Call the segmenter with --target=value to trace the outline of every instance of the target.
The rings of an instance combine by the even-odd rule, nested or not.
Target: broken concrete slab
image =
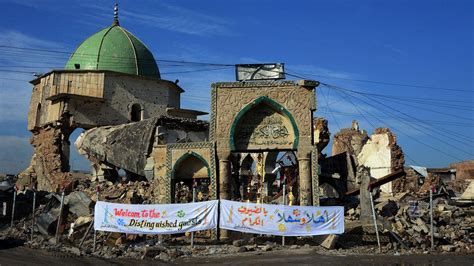
[[[330,235],[321,236],[323,237],[323,240],[320,245],[325,248],[328,249],[334,249],[339,238],[339,235],[330,234]]]
[[[472,180],[467,188],[459,198],[461,200],[469,200],[474,201],[474,179],[473,182]]]
[[[144,171],[147,157],[145,153],[151,151],[154,139],[154,132],[159,118],[155,117],[138,122],[114,126],[110,126],[94,128],[86,131],[78,138],[75,144],[80,153],[89,157],[92,157],[101,162],[105,162],[142,176],[145,175]],[[132,160],[129,158],[135,158]]]
[[[90,207],[92,202],[91,200],[84,192],[80,191],[75,191],[65,197],[64,203],[69,207],[69,211],[73,213],[78,216],[86,216],[91,214],[91,210]]]
[[[56,229],[59,211],[59,209],[52,209],[51,211],[44,213],[40,214],[37,218],[36,221],[39,232],[43,234],[44,235],[51,235],[55,233]]]

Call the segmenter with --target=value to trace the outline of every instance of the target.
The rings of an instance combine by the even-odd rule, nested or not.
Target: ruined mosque
[[[268,80],[249,80],[230,82],[216,82],[211,85],[210,121],[198,120],[205,112],[180,108],[180,98],[184,90],[176,82],[162,79],[154,56],[144,43],[119,24],[117,6],[113,23],[84,40],[74,52],[61,70],[52,70],[30,81],[33,86],[28,116],[28,128],[33,134],[31,142],[35,150],[29,167],[21,173],[17,184],[26,187],[35,184],[38,190],[57,191],[70,188],[80,176],[70,170],[69,160],[70,144],[91,161],[91,178],[93,182],[121,182],[129,180],[141,180],[149,183],[152,190],[151,203],[166,203],[189,202],[192,188],[197,189],[197,200],[227,199],[266,203],[281,201],[284,182],[287,188],[287,203],[297,205],[319,205],[321,193],[331,190],[339,196],[361,184],[356,172],[357,159],[368,166],[381,163],[373,159],[373,154],[386,154],[382,165],[389,170],[371,176],[384,176],[403,166],[403,155],[392,134],[386,131],[376,132],[379,140],[370,142],[369,137],[355,125],[335,137],[333,145],[338,155],[326,157],[320,151],[330,143],[326,120],[315,117],[317,81],[276,79]],[[85,130],[77,140],[70,140],[71,133],[77,129]],[[356,158],[364,149],[369,151]]]

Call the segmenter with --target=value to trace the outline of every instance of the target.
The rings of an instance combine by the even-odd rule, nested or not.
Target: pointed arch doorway
[[[195,201],[205,201],[210,199],[210,169],[208,164],[204,158],[195,152],[190,152],[181,156],[176,162],[173,168],[172,177],[173,182],[172,185],[173,192],[172,199],[174,203],[187,203],[193,201],[193,187],[196,190]]]

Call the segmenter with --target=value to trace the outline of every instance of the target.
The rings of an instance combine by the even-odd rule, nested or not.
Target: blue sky
[[[474,159],[474,149],[472,139],[474,135],[474,73],[473,69],[474,55],[474,5],[472,1],[282,1],[275,0],[176,1],[119,1],[121,24],[148,45],[157,60],[164,59],[234,64],[238,63],[285,62],[287,72],[314,79],[337,87],[329,88],[322,86],[317,90],[318,111],[314,115],[328,117],[331,134],[336,133],[340,127],[350,127],[352,119],[357,119],[361,127],[371,133],[374,127],[390,127],[397,135],[399,144],[408,156],[407,163],[436,167],[446,166],[451,162]],[[111,24],[113,15],[113,1],[0,0],[0,45],[71,52],[88,36]],[[68,55],[0,48],[0,172],[16,172],[26,167],[31,155],[26,120],[31,87],[26,81],[32,79],[32,74],[4,71],[10,70],[40,73],[64,67]],[[186,91],[182,98],[182,107],[209,111],[209,84],[218,81],[234,81],[233,68],[219,69],[212,67],[178,67],[159,62],[163,78],[171,80],[180,79],[180,84]],[[87,169],[87,162],[74,153],[72,163],[74,169]],[[425,88],[356,81],[360,80],[431,87]],[[198,72],[176,73],[196,70],[206,70]],[[324,153],[331,152],[328,146]]]

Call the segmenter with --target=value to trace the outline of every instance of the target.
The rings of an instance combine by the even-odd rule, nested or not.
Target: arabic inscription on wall
[[[237,126],[234,135],[235,147],[240,150],[255,149],[291,149],[294,141],[294,133],[291,124],[287,118],[281,114],[275,111],[271,108],[264,105],[261,105],[249,111],[241,120]]]

